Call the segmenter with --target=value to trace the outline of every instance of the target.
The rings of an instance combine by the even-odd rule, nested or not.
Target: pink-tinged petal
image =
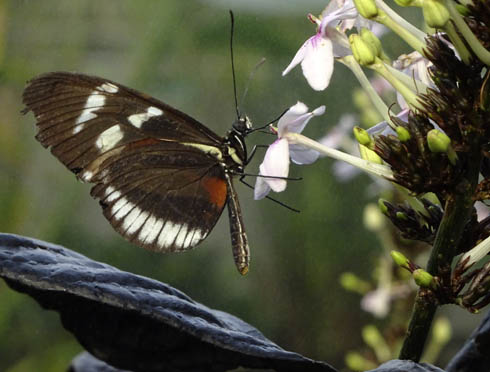
[[[289,145],[287,139],[279,139],[269,146],[265,155],[264,160],[260,166],[260,174],[264,176],[283,177],[287,177],[289,172]],[[264,178],[264,180],[274,192],[280,192],[285,190],[287,183],[285,179],[269,178]]]
[[[267,183],[264,178],[260,176],[256,178],[256,181],[254,189],[254,200],[258,200],[262,199],[267,196],[271,189]]]
[[[354,19],[359,16],[358,12],[352,0],[331,0],[327,6],[322,13],[322,21],[320,27],[322,31],[326,26],[336,27],[339,21],[344,20]]]
[[[332,43],[329,39],[321,37],[316,37],[312,41],[305,46],[305,54],[301,64],[304,76],[311,87],[315,90],[319,91],[324,90],[328,86],[333,72],[334,62]]]
[[[303,45],[302,45],[293,58],[291,62],[282,73],[282,76],[284,76],[300,63],[303,61],[307,49],[307,45],[311,43],[311,40],[316,37],[314,36],[307,39]]]
[[[299,118],[308,112],[308,107],[302,102],[298,101],[295,105],[291,106],[285,114],[279,119],[277,127],[278,131],[278,136],[280,137],[289,130],[289,126],[293,123]]]
[[[298,165],[311,164],[317,160],[320,154],[318,151],[311,149],[306,148],[302,146],[293,144],[294,145],[289,145],[290,157],[293,162]]]
[[[304,129],[306,125],[312,117],[322,115],[325,111],[325,107],[323,105],[308,113],[308,109],[306,105],[298,101],[295,105],[290,108],[281,118],[278,123],[278,136],[281,137],[286,133],[289,132],[301,133]]]

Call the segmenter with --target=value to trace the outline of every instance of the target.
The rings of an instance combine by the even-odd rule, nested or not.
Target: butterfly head
[[[238,119],[233,123],[232,127],[232,131],[239,134],[243,136],[245,136],[251,132],[252,130],[252,123],[248,117],[249,116],[244,116],[246,117],[238,117]]]

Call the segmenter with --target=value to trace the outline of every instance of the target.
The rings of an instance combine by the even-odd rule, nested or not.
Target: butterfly
[[[162,252],[176,252],[190,250],[207,238],[227,204],[229,217],[233,256],[238,271],[243,275],[248,272],[250,257],[248,241],[243,222],[239,201],[233,183],[233,176],[242,174],[248,162],[245,136],[252,131],[248,118],[238,118],[224,138],[219,136],[202,124],[184,113],[150,96],[106,79],[77,73],[53,72],[40,75],[29,81],[23,93],[24,112],[33,111],[38,129],[36,139],[81,180],[93,184],[91,196],[99,200],[104,215],[116,231],[128,240],[146,249]]]

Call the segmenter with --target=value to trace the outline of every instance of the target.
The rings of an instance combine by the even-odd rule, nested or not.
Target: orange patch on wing
[[[227,196],[227,188],[226,183],[223,179],[216,177],[208,177],[203,180],[202,185],[210,195],[210,201],[214,204],[220,209],[224,206]]]

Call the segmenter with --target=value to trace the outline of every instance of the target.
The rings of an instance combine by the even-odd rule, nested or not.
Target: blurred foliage
[[[314,28],[305,18],[307,12],[320,13],[325,2],[319,0],[292,4],[275,1],[190,1],[0,0],[0,230],[38,238],[63,245],[90,257],[129,271],[167,282],[208,306],[232,313],[252,324],[284,348],[326,361],[341,369],[346,350],[357,349],[362,343],[360,328],[373,318],[359,309],[359,297],[342,289],[338,279],[345,270],[368,278],[381,251],[376,238],[362,227],[362,208],[372,198],[366,191],[369,180],[365,175],[347,184],[339,184],[331,174],[331,161],[324,159],[309,167],[293,167],[291,175],[303,177],[302,181],[290,182],[285,193],[277,195],[278,199],[300,209],[299,215],[266,201],[255,202],[249,189],[237,184],[252,251],[251,271],[245,278],[237,274],[232,258],[226,213],[208,239],[192,252],[169,255],[156,254],[133,246],[114,232],[89,194],[90,187],[79,182],[34,139],[35,129],[33,115],[21,116],[21,94],[26,81],[39,73],[58,70],[75,71],[102,76],[151,94],[196,118],[218,133],[225,134],[235,117],[229,47],[230,26],[228,8],[234,8],[236,20],[235,58],[239,95],[243,90],[249,73],[261,57],[268,58],[253,80],[243,109],[257,125],[270,121],[299,99],[312,108],[326,104],[327,114],[311,122],[305,133],[315,138],[322,136],[335,123],[342,112],[351,111],[351,91],[356,85],[347,70],[338,64],[329,90],[319,93],[313,92],[303,79],[299,67],[283,79],[280,74],[305,39],[313,34]],[[1,281],[0,286],[0,370],[9,372],[34,371],[62,371],[81,347],[62,327],[56,314],[43,310],[29,298],[12,291]],[[250,144],[269,144],[272,137],[257,134],[250,137]],[[257,173],[261,152],[246,171]],[[391,45],[390,51],[401,52]]]

